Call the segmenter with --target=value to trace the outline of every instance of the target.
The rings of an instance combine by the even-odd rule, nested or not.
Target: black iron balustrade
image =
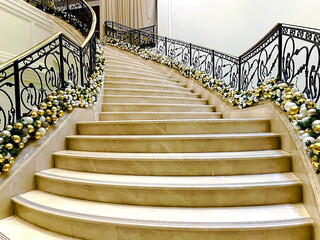
[[[95,16],[93,12],[83,0],[65,0],[58,1],[54,0],[29,0],[29,2],[43,10],[54,13],[57,15],[65,16],[74,27],[79,27],[83,30],[82,32],[87,38],[81,47],[61,33],[57,33],[33,48],[0,66],[0,130],[10,123],[14,122],[40,103],[44,101],[47,95],[56,90],[64,87],[67,81],[71,81],[76,84],[84,86],[88,82],[89,78],[94,71],[96,54],[96,38],[94,34],[95,24]]]
[[[106,36],[115,38],[147,48],[151,51],[167,56],[186,65],[205,72],[205,73],[223,81],[230,87],[242,91],[248,90],[263,82],[267,76],[279,77],[288,84],[292,84],[299,89],[309,98],[319,103],[320,95],[320,30],[286,24],[278,24],[265,36],[255,45],[243,54],[237,57],[214,50],[206,48],[189,43],[160,36],[153,33],[144,31],[140,29],[133,29],[111,21],[105,22],[106,30]],[[138,40],[132,38],[132,34],[140,36]]]

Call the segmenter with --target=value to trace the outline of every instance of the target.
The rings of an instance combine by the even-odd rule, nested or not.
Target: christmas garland
[[[213,79],[213,77],[206,74],[202,71],[197,70],[183,64],[171,58],[126,42],[111,38],[105,37],[102,43],[128,51],[145,59],[154,61],[163,64],[179,71],[184,76],[188,78],[192,78],[202,83],[206,87],[216,92],[227,102],[240,108],[248,107],[267,99],[274,101],[281,109],[287,113],[289,120],[297,132],[297,136],[302,142],[303,147],[311,158],[313,166],[317,169],[317,173],[320,174],[319,158],[320,160],[320,109],[316,109],[316,104],[313,100],[307,99],[304,96],[298,89],[282,81],[281,79],[268,77],[263,82],[253,89],[246,91],[240,91],[231,88],[226,85],[223,80]]]
[[[52,92],[47,96],[45,101],[32,109],[30,113],[25,115],[14,123],[10,123],[0,134],[0,172],[9,172],[19,153],[31,139],[40,140],[44,136],[51,126],[59,122],[59,119],[67,112],[71,112],[74,107],[86,108],[94,105],[97,100],[98,94],[101,90],[101,85],[104,78],[104,73],[103,69],[105,65],[105,60],[103,56],[103,52],[100,45],[97,43],[96,58],[94,72],[87,82],[84,86],[76,85],[71,81],[66,82],[64,87]]]

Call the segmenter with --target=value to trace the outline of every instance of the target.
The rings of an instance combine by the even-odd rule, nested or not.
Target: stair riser
[[[214,231],[197,229],[199,230],[185,228],[181,229],[172,229],[168,228],[164,229],[156,227],[145,228],[137,226],[133,226],[127,227],[123,225],[106,223],[106,222],[91,221],[87,219],[82,220],[75,217],[71,218],[40,211],[35,211],[25,206],[16,203],[15,209],[18,216],[27,221],[39,226],[55,232],[83,239],[102,240],[100,239],[117,240],[126,240],[131,239],[148,240],[175,239],[179,238],[185,240],[216,240],[232,240],[236,239],[247,240],[255,240],[259,239],[268,240],[286,239],[295,240],[308,240],[312,239],[312,226],[308,225],[286,227],[258,229],[252,229],[248,228],[236,230],[221,229]]]
[[[182,152],[212,152],[243,151],[266,150],[272,150],[279,149],[280,145],[280,139],[277,137],[263,137],[241,138],[233,137],[225,139],[171,139],[154,139],[142,140],[138,139],[126,140],[122,140],[115,138],[108,138],[110,139],[102,138],[98,139],[81,137],[82,138],[67,138],[68,149],[73,150],[107,152],[136,152],[159,153]]]
[[[112,77],[117,78],[119,77],[123,79],[123,77],[127,77],[132,78],[130,77],[141,78],[154,78],[159,80],[163,80],[172,81],[172,79],[167,76],[161,74],[145,72],[140,72],[140,70],[136,70],[135,72],[125,71],[117,71],[107,70],[106,75],[107,78],[111,78],[112,80]]]
[[[171,106],[169,105],[132,105],[128,105],[106,104],[102,104],[102,111],[105,112],[214,112],[214,107],[206,105],[185,106],[181,105],[176,106],[176,105]]]
[[[107,88],[114,88],[118,89],[125,88],[139,89],[154,90],[163,90],[170,91],[185,92],[190,93],[191,91],[190,89],[182,87],[177,87],[161,85],[155,85],[139,84],[135,84],[117,83],[112,83],[107,81],[105,82],[104,83],[104,87]]]
[[[195,122],[165,123],[161,123],[153,122],[149,123],[143,122],[145,123],[109,124],[102,124],[98,122],[93,124],[77,124],[78,134],[83,135],[131,135],[129,134],[138,135],[145,135],[152,134],[156,135],[167,134],[211,134],[226,133],[244,133],[265,132],[269,131],[269,121],[258,121],[256,122],[213,122],[209,123],[205,122]]]
[[[164,74],[155,70],[147,68],[140,67],[128,66],[121,66],[113,64],[107,64],[106,67],[108,73],[108,70],[120,71],[127,72],[136,72],[137,70],[137,69],[142,73],[152,74],[166,76],[166,77],[168,76]]]
[[[206,105],[207,101],[203,99],[196,99],[192,98],[188,99],[180,99],[168,98],[162,97],[164,98],[150,97],[146,98],[142,96],[141,97],[137,96],[138,97],[124,96],[119,96],[111,95],[109,96],[104,96],[103,101],[105,103],[145,103],[166,104],[187,104]]]
[[[183,114],[171,113],[160,113],[162,112],[156,113],[146,113],[140,112],[142,113],[100,113],[99,118],[99,120],[103,121],[124,120],[144,120],[175,119],[200,119],[198,118],[205,119],[219,119],[223,116],[219,113],[208,113],[210,114],[198,112],[199,113],[187,113],[187,112]]]
[[[267,186],[235,188],[207,189],[188,189],[152,188],[148,188],[129,186],[112,186],[87,183],[66,182],[62,180],[50,179],[38,175],[37,179],[38,189],[47,192],[68,197],[94,201],[123,204],[156,206],[203,207],[224,207],[239,206],[262,205],[276,204],[297,203],[301,201],[301,185],[293,184],[285,186]]]
[[[191,160],[185,159],[173,160],[161,160],[157,159],[150,161],[138,159],[121,159],[117,160],[103,159],[95,159],[81,158],[70,156],[64,156],[56,155],[54,158],[56,167],[69,170],[115,174],[147,175],[160,176],[213,176],[254,174],[275,173],[291,172],[291,159],[288,157],[260,158],[240,160],[234,159],[208,159]]]
[[[171,81],[158,79],[158,78],[154,80],[150,79],[136,78],[125,78],[105,77],[105,83],[107,83],[109,81],[114,81],[120,83],[129,83],[127,82],[134,83],[138,83],[145,84],[143,83],[149,84],[153,84],[167,86],[177,87],[181,87],[182,85],[183,84],[178,84],[174,82]]]
[[[153,69],[145,65],[140,64],[136,62],[131,62],[125,64],[125,66],[121,60],[111,59],[110,59],[106,62],[106,66],[111,65],[119,65],[119,67],[126,68],[128,66],[133,67],[137,69],[139,68],[140,69],[144,69],[153,71]]]
[[[189,97],[198,98],[198,95],[190,93],[191,92],[181,92],[175,91],[171,92],[155,91],[139,91],[123,89],[119,89],[113,88],[115,89],[104,89],[104,94],[107,95],[130,95],[141,96],[142,93],[145,96],[160,96],[179,97]]]

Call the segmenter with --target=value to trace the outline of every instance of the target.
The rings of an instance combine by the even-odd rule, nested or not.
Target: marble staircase
[[[302,181],[291,172],[291,154],[282,150],[280,134],[270,132],[270,121],[266,119],[224,119],[221,113],[215,111],[215,106],[209,105],[201,96],[169,76],[131,58],[129,53],[121,52],[110,47],[104,47],[107,63],[103,94],[102,111],[97,122],[77,122],[77,135],[66,137],[67,149],[53,154],[56,167],[35,173],[37,189],[12,198],[16,215],[0,221],[0,232],[9,239],[70,239],[125,240],[266,240],[313,240],[313,221],[302,203]]]

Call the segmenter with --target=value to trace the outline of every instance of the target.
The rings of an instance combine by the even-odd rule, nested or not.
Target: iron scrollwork
[[[51,92],[64,86],[65,81],[71,81],[77,84],[84,84],[88,79],[94,70],[96,45],[95,35],[93,34],[88,39],[87,44],[82,48],[70,40],[62,34],[61,34],[33,51],[13,61],[3,65],[0,69],[0,96],[1,100],[0,113],[0,130],[10,123],[15,121],[22,116],[28,113],[34,107],[39,105],[47,96]],[[81,0],[29,0],[28,2],[44,11],[51,13],[62,18],[78,29],[87,37],[93,23],[93,16],[91,11],[87,5]]]
[[[312,99],[316,102],[318,102],[320,97],[320,45],[319,47],[320,39],[320,30],[317,31],[296,26],[284,25],[282,29],[282,34],[284,39],[282,65],[283,67],[281,71],[284,81],[294,85],[302,91],[308,98]]]

